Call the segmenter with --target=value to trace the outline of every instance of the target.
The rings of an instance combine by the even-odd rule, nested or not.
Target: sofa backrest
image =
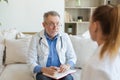
[[[74,35],[71,35],[69,36],[73,45],[77,58],[77,59],[76,67],[82,68],[85,63],[90,57],[94,52],[97,47],[97,43],[91,40],[90,37],[86,38],[86,37]]]

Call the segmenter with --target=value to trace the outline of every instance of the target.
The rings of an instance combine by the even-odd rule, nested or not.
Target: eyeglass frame
[[[55,26],[58,27],[62,26],[62,24],[60,23],[55,23],[51,22],[51,23],[44,22],[45,24],[51,27]]]

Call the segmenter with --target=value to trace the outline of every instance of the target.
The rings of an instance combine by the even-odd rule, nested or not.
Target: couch
[[[34,80],[34,79],[27,64],[28,54],[27,52],[29,45],[30,40],[32,35],[25,35],[15,29],[6,29],[8,30],[4,30],[0,31],[0,80]],[[76,72],[72,74],[75,80],[80,80],[81,73],[83,66],[85,63],[89,58],[92,54],[96,48],[97,46],[97,44],[90,39],[89,33],[88,31],[82,35],[76,36],[78,35],[69,35],[71,40],[76,53],[78,60],[77,58],[77,63],[75,67],[75,68],[77,72]]]

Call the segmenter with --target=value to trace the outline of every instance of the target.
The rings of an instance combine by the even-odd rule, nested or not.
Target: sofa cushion
[[[28,49],[30,41],[30,38],[24,38],[24,39],[10,40],[5,40],[6,50],[6,55],[5,64],[19,63],[27,63],[28,57]]]
[[[11,65],[7,65],[5,69],[1,75],[0,78],[0,80],[34,80],[34,79],[31,72],[30,72],[27,64],[9,64]]]
[[[84,64],[89,58],[93,53],[97,47],[97,46],[96,42],[93,41],[89,38],[85,38],[81,36],[70,35],[70,38],[72,42],[73,46],[77,56],[77,60],[76,67],[81,67],[82,68]]]

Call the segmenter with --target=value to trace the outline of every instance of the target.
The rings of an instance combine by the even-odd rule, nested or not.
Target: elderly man
[[[43,75],[42,73],[46,73],[52,75],[59,69],[59,72],[63,72],[71,68],[73,68],[76,62],[76,56],[73,48],[72,45],[71,41],[68,35],[68,34],[59,31],[59,30],[61,26],[60,20],[60,16],[57,12],[53,11],[50,11],[44,14],[44,20],[43,24],[44,30],[34,35],[31,41],[30,47],[29,50],[29,58],[28,62],[31,69],[34,74],[36,74],[36,80],[53,80],[53,79]],[[60,79],[61,80],[73,80],[73,78],[70,74]]]

